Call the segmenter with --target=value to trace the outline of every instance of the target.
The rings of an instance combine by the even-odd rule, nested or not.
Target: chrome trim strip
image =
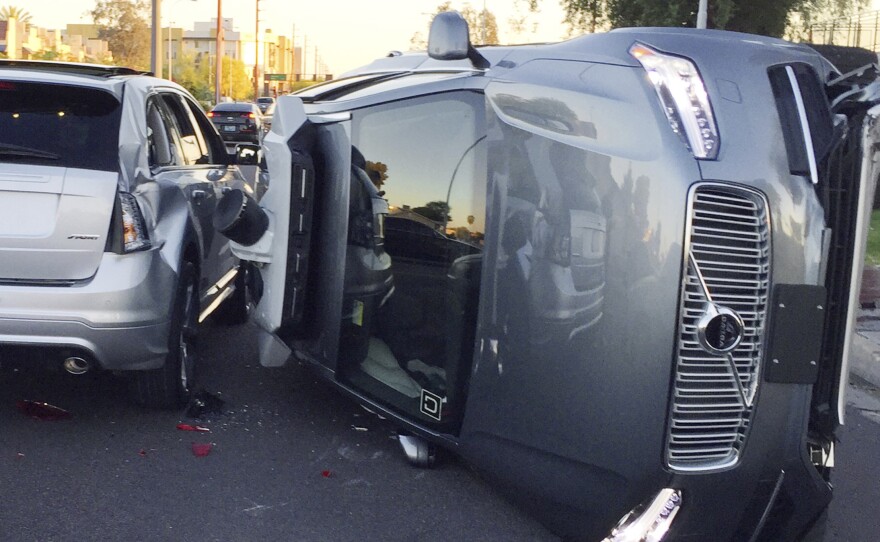
[[[812,140],[810,127],[807,119],[805,106],[798,82],[791,66],[786,66],[786,71],[794,95],[804,139],[805,147],[808,155],[808,159],[810,170],[811,182],[815,185],[818,181],[818,172]]]

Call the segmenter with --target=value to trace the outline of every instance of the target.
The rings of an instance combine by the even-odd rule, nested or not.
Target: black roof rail
[[[0,68],[11,68],[41,71],[61,72],[65,73],[103,77],[107,77],[125,75],[154,75],[150,72],[137,70],[126,67],[95,64],[66,62],[44,61],[9,59],[0,59]]]

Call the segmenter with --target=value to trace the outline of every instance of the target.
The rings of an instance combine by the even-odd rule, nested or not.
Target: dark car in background
[[[276,103],[276,98],[269,96],[262,97],[258,97],[255,102],[261,111],[261,112],[266,113],[268,109]]]
[[[247,102],[230,102],[216,104],[208,114],[223,140],[229,144],[240,143],[250,143],[259,144],[264,134],[263,115],[259,107],[255,104]]]
[[[233,234],[232,252],[259,263],[264,292],[254,313],[260,332],[260,362],[270,366],[284,364],[292,354],[353,399],[399,424],[401,445],[414,465],[428,466],[436,445],[455,451],[565,539],[592,541],[763,541],[820,540],[830,498],[837,427],[844,422],[848,359],[871,204],[879,172],[875,157],[880,128],[880,85],[875,67],[844,75],[810,47],[775,39],[721,31],[667,28],[621,29],[555,44],[473,48],[465,21],[456,13],[440,13],[433,21],[427,52],[396,55],[278,100],[276,128],[264,140],[272,183],[260,204],[263,213],[246,239]],[[354,293],[349,277],[381,256],[394,283],[370,309],[377,287]],[[375,188],[372,220],[366,202],[357,213],[349,205],[362,185],[352,181],[355,147]],[[352,224],[375,236],[382,250],[357,250]],[[379,281],[361,273],[357,280],[378,287]]]

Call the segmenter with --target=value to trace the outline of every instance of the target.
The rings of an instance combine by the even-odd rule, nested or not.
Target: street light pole
[[[168,80],[173,80],[172,52],[172,26],[173,22],[169,22],[168,35],[168,49],[167,53],[168,67]]]
[[[161,13],[161,0],[152,0],[152,18],[151,41],[151,72],[161,78],[163,72],[162,59]]]
[[[260,15],[259,10],[259,0],[256,0],[255,4],[256,6],[255,19],[256,23],[255,28],[255,60],[253,72],[254,80],[254,102],[259,96],[259,66],[260,62],[259,51],[259,19]]]
[[[696,28],[701,29],[707,28],[707,8],[708,0],[700,0],[699,3],[698,11]]]
[[[220,103],[221,97],[221,84],[222,64],[223,32],[222,9],[222,0],[217,0],[217,21],[215,67],[215,104]]]

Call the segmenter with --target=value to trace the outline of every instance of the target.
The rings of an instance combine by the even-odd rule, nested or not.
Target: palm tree
[[[18,22],[29,23],[31,19],[30,13],[23,9],[16,6],[5,6],[0,9],[0,20],[7,20],[14,17]]]

